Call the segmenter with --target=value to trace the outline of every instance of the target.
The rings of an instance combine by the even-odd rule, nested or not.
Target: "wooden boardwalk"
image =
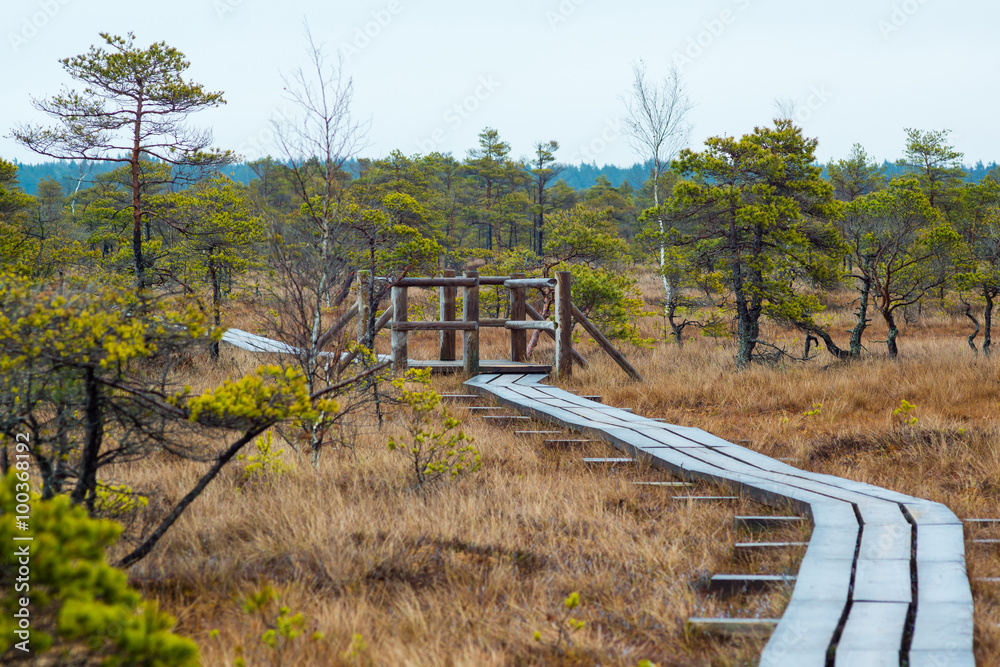
[[[608,441],[630,457],[647,461],[687,480],[702,480],[727,486],[765,504],[793,509],[811,519],[814,529],[794,583],[791,601],[762,652],[761,667],[856,667],[894,665],[913,667],[973,667],[973,603],[965,563],[962,523],[946,506],[863,483],[804,471],[694,428],[667,424],[585,399],[542,382],[544,374],[481,374],[465,382],[470,391],[491,396],[500,403],[540,421],[554,423],[579,434]]]

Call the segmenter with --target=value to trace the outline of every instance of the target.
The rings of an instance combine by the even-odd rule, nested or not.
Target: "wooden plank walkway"
[[[604,439],[632,458],[666,470],[688,481],[705,481],[724,486],[763,503],[807,516],[815,526],[798,572],[789,605],[774,630],[761,656],[761,667],[819,667],[895,664],[973,667],[973,604],[965,563],[962,522],[943,505],[860,482],[804,471],[721,439],[699,429],[668,424],[594,402],[542,382],[546,376],[539,374],[480,374],[465,383],[469,390],[487,396],[540,422],[555,423],[581,436]]]

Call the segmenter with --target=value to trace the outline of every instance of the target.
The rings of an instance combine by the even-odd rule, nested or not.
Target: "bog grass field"
[[[231,664],[241,656],[249,665],[639,665],[755,665],[765,638],[728,639],[689,632],[685,622],[690,616],[778,617],[790,590],[720,599],[705,593],[708,576],[724,572],[795,573],[801,548],[741,560],[734,553],[733,515],[777,512],[746,499],[707,502],[671,500],[677,490],[633,484],[638,481],[672,481],[667,473],[639,466],[587,467],[581,458],[615,456],[600,442],[559,450],[544,447],[542,436],[515,436],[513,428],[489,425],[458,406],[450,407],[483,457],[479,471],[425,491],[412,488],[406,457],[387,448],[389,436],[403,437],[404,410],[386,404],[384,427],[359,418],[337,448],[326,449],[316,469],[277,434],[273,439],[282,463],[265,476],[245,473],[245,462],[232,467],[203,494],[151,555],[128,571],[132,583],[178,618],[178,631],[199,641],[204,664]],[[624,352],[647,380],[635,384],[584,336],[578,347],[592,365],[560,386],[602,396],[605,403],[706,431],[809,470],[843,476],[944,503],[963,519],[1000,517],[1000,361],[972,353],[964,337],[968,328],[962,315],[930,303],[903,329],[898,360],[885,357],[877,321],[865,341],[871,354],[853,363],[837,362],[822,350],[809,362],[780,361],[735,374],[730,343],[693,333],[682,350],[668,342]],[[1000,664],[1000,584],[975,580],[1000,576],[1000,547],[971,540],[992,537],[989,527],[966,529],[968,566],[975,602],[977,664]],[[150,504],[133,518],[133,531],[154,520],[164,501],[184,493],[206,464],[162,458],[132,463],[115,471],[116,479],[150,495]],[[258,363],[251,353],[224,347],[221,362],[191,361],[191,384],[222,380]],[[833,331],[849,329],[851,313],[833,295],[828,313]],[[422,333],[410,343],[411,357],[433,358],[437,336]],[[483,340],[483,358],[505,356],[504,332],[489,331]],[[753,538],[771,541],[806,541],[809,528],[787,528]],[[767,336],[801,353],[796,333],[770,327]],[[461,392],[459,376],[438,376],[433,384],[440,393]],[[243,304],[230,321],[251,330],[254,304]],[[644,335],[663,339],[662,323],[652,318],[641,322]],[[729,490],[700,486],[684,490],[684,494],[727,495]],[[540,360],[553,353],[545,341],[535,353]],[[257,608],[244,602],[257,593]],[[579,605],[565,603],[576,592]]]

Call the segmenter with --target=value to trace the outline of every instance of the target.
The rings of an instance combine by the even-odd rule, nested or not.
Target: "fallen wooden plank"
[[[737,550],[753,552],[754,551],[764,551],[807,547],[810,542],[739,542],[734,544],[734,548]]]
[[[521,430],[519,431],[514,431],[514,435],[528,437],[533,436],[556,435],[563,434],[563,431],[545,430]]]
[[[793,516],[735,516],[733,521],[734,529],[755,530],[782,527],[790,525],[799,525],[805,520],[801,517]]]
[[[696,485],[688,482],[677,482],[673,481],[663,482],[647,482],[642,481],[638,482],[632,482],[633,485],[648,486],[682,487],[692,487]]]
[[[582,462],[588,465],[606,465],[627,464],[631,464],[635,462],[635,459],[622,457],[613,457],[609,458],[583,458]]]
[[[740,500],[739,496],[704,496],[689,495],[685,496],[673,496],[671,500],[684,501],[705,501]]]
[[[502,426],[507,426],[512,424],[527,423],[533,421],[530,417],[515,415],[484,415],[480,418],[485,422],[495,425]]]
[[[595,442],[597,441],[589,439],[547,439],[543,441],[543,446],[551,448],[566,448],[578,446]]]
[[[715,594],[723,596],[731,596],[743,593],[758,593],[785,586],[795,581],[795,577],[787,575],[757,575],[735,574],[721,574],[712,576],[707,590],[709,594]]]
[[[441,400],[447,402],[475,402],[481,400],[481,396],[477,394],[441,394]]]
[[[687,626],[689,632],[696,631],[716,635],[731,637],[735,636],[766,637],[771,634],[778,623],[778,619],[742,618],[719,618],[693,617],[688,619]]]

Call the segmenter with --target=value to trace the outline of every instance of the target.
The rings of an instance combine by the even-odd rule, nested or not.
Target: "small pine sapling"
[[[401,392],[399,401],[410,410],[405,422],[409,443],[402,443],[394,437],[389,437],[388,446],[390,450],[404,452],[412,461],[413,485],[419,489],[425,489],[444,479],[454,479],[475,471],[480,467],[481,458],[479,452],[471,445],[472,439],[459,429],[461,423],[441,403],[441,396],[430,387],[430,369],[413,369],[391,383]],[[414,389],[407,388],[407,382],[419,385]]]

